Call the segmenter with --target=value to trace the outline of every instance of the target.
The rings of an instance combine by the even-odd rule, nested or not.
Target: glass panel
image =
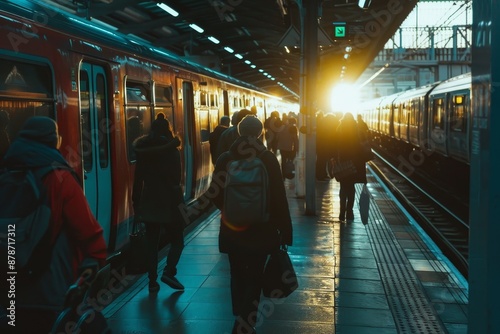
[[[200,133],[201,141],[204,142],[208,141],[210,132],[209,129],[209,124],[208,111],[200,111],[199,113],[200,127]]]
[[[110,127],[108,115],[108,110],[106,90],[106,84],[104,76],[100,73],[96,78],[96,108],[98,120],[99,152],[99,162],[101,168],[105,168],[108,166],[109,162],[108,142]]]
[[[466,125],[465,110],[465,105],[466,95],[461,95],[459,96],[454,96],[452,102],[452,109],[450,119],[450,127],[452,131],[457,132],[465,132]]]
[[[53,97],[53,91],[52,78],[50,68],[46,65],[42,65],[27,63],[15,60],[5,59],[1,58],[0,61],[0,94],[13,95],[18,95],[22,93],[24,98],[29,97],[24,95],[26,93],[36,94],[40,98]]]
[[[8,114],[7,133],[11,141],[15,138],[27,119],[33,116],[45,116],[55,119],[55,107],[53,99],[53,82],[50,68],[45,64],[38,64],[28,63],[18,60],[7,59],[0,57],[0,109]]]
[[[126,125],[127,137],[127,148],[129,155],[129,161],[135,161],[136,159],[135,153],[133,147],[133,142],[138,138],[149,133],[152,121],[151,102],[151,93],[149,89],[149,85],[130,81],[127,81],[127,104],[125,107],[125,118],[127,121]],[[154,93],[158,94],[158,90]],[[166,96],[161,94],[160,94],[160,96]]]
[[[444,99],[440,98],[433,101],[433,119],[432,124],[434,129],[444,129],[444,115],[443,100]]]
[[[27,101],[5,100],[0,96],[0,110],[7,112],[9,120],[6,129],[11,142],[15,138],[27,119],[33,116],[46,116],[55,119],[54,114],[54,104],[49,102]]]
[[[87,71],[80,71],[80,98],[81,110],[82,144],[82,148],[83,166],[85,171],[89,173],[92,169],[93,155],[92,141],[91,134],[90,103],[89,81],[89,77]]]
[[[208,106],[207,95],[207,93],[205,92],[200,92],[200,105],[203,106]]]

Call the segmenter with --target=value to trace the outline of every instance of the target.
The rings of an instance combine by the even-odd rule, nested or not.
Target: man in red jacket
[[[16,285],[16,325],[14,329],[16,333],[48,333],[63,306],[65,295],[70,285],[74,283],[78,275],[78,269],[84,259],[90,258],[98,262],[101,266],[105,264],[107,251],[102,229],[93,215],[81,187],[68,163],[58,151],[61,141],[56,122],[50,118],[37,116],[28,119],[16,138],[12,143],[4,158],[4,166],[9,167],[41,167],[52,166],[53,170],[47,173],[42,180],[47,192],[50,203],[52,228],[51,243],[53,247],[50,264],[46,271],[35,282],[25,285]]]

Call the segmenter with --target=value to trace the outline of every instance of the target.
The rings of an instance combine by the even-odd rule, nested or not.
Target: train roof
[[[439,81],[434,83],[430,84],[424,86],[418,87],[399,93],[395,100],[394,99],[394,103],[398,103],[398,102],[407,100],[412,98],[426,95],[427,93],[431,91],[438,85],[439,85]]]
[[[443,81],[437,85],[431,93],[433,95],[447,92],[451,90],[457,90],[470,88],[471,84],[471,72],[465,74],[454,77],[447,80]]]
[[[193,72],[224,81],[231,84],[260,92],[272,96],[265,91],[255,86],[209,68],[203,66],[195,62],[184,59],[165,49],[159,48],[146,41],[114,31],[108,27],[86,20],[54,7],[49,7],[43,1],[37,0],[2,0],[0,3],[0,10],[22,17],[27,21],[36,22],[52,29],[62,31],[67,34],[80,38],[95,41],[106,46],[122,50],[138,56],[161,62]]]

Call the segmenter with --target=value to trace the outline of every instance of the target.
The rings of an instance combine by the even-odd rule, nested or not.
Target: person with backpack
[[[223,153],[217,161],[211,183],[209,193],[213,194],[212,201],[221,212],[221,221],[219,235],[219,251],[227,254],[230,266],[232,310],[236,317],[233,328],[233,333],[254,333],[257,321],[258,307],[261,293],[264,268],[268,255],[282,245],[292,245],[292,226],[286,194],[279,163],[275,155],[265,147],[260,139],[263,129],[262,123],[256,116],[248,115],[241,120],[237,128],[240,136],[235,141],[227,152]]]
[[[174,289],[183,291],[184,287],[175,276],[177,272],[177,265],[180,259],[184,246],[184,237],[183,233],[185,225],[181,212],[181,207],[184,203],[183,194],[180,184],[181,180],[181,159],[179,150],[181,143],[179,138],[174,136],[168,121],[161,112],[153,123],[149,134],[138,138],[134,143],[137,159],[132,196],[134,208],[135,218],[146,224],[146,238],[148,242],[148,256],[146,260],[148,266],[149,292],[153,294],[158,292],[160,287],[157,282],[158,268],[158,248],[162,229],[166,230],[171,246],[168,254],[165,268],[160,280]]]
[[[228,129],[230,122],[230,118],[225,115],[221,117],[220,122],[216,127],[213,132],[210,133],[209,138],[210,149],[211,157],[213,165],[215,165],[217,156],[216,153],[217,148],[219,140],[223,132]]]
[[[16,257],[15,268],[10,267],[2,272],[16,271],[15,282],[15,299],[6,300],[7,291],[2,291],[2,305],[7,312],[2,321],[2,328],[15,333],[48,333],[63,307],[67,290],[77,279],[81,265],[91,260],[101,266],[106,264],[107,250],[102,228],[93,216],[81,186],[73,170],[59,151],[61,141],[56,122],[48,117],[35,116],[28,119],[10,146],[3,159],[4,167],[0,175],[0,190],[1,206],[0,221],[2,229],[1,236],[8,231],[14,231]],[[27,213],[32,206],[29,189],[37,189],[43,201],[38,202],[43,210],[32,209],[41,215],[31,218]],[[23,237],[22,232],[26,229],[31,229],[32,233]],[[27,178],[34,188],[25,187]],[[15,304],[14,318],[11,311],[13,300]],[[15,191],[16,182],[21,190]],[[27,254],[31,248],[32,253]],[[8,290],[13,290],[11,285]]]

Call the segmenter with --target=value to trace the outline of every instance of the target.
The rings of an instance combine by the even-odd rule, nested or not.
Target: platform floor
[[[369,187],[373,196],[368,226],[362,225],[356,205],[354,222],[345,223],[338,220],[338,182],[332,181],[316,182],[317,203],[315,216],[304,216],[304,200],[296,197],[292,181],[286,181],[287,190],[294,230],[294,245],[288,249],[299,279],[299,288],[285,300],[261,298],[262,311],[257,329],[258,334],[282,333],[293,334],[326,333],[350,334],[449,333],[458,334],[467,332],[467,320],[468,288],[466,280],[449,264],[447,260],[417,228],[373,176],[369,175]],[[149,296],[146,275],[130,278],[132,286],[105,308],[104,313],[114,334],[174,333],[179,334],[215,334],[230,333],[234,320],[231,310],[228,261],[226,255],[218,252],[218,238],[219,215],[214,214],[186,236],[186,246],[179,265],[177,278],[186,286],[185,291],[174,291],[162,282],[158,295]],[[159,273],[165,265],[164,258],[159,264]],[[362,190],[358,184],[357,194]]]

